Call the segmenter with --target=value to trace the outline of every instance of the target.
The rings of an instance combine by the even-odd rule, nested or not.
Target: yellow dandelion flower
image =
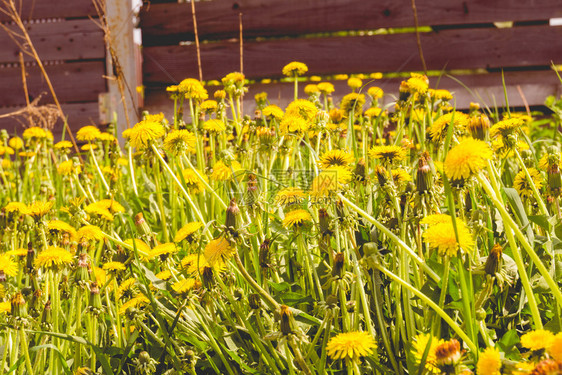
[[[207,100],[208,96],[207,90],[203,86],[203,85],[199,80],[191,78],[187,78],[180,82],[180,83],[177,87],[178,91],[182,94],[188,99],[201,100]]]
[[[167,269],[155,274],[155,275],[158,279],[166,281],[167,280],[171,279],[172,275],[171,271]]]
[[[379,159],[385,164],[389,164],[397,162],[405,159],[406,155],[406,151],[402,147],[393,145],[391,146],[373,146],[369,151],[369,156],[375,159]]]
[[[294,204],[300,204],[304,200],[305,196],[304,192],[300,188],[294,187],[288,187],[280,190],[275,196],[274,200],[276,205],[286,206]]]
[[[215,119],[211,119],[206,121],[203,123],[203,129],[212,132],[216,133],[223,132],[226,130],[226,126],[224,122],[221,120]]]
[[[327,168],[338,165],[344,167],[350,167],[354,160],[354,156],[344,150],[336,149],[328,151],[321,156],[319,160],[319,164],[321,168]]]
[[[77,233],[74,227],[73,227],[69,224],[63,221],[59,220],[52,220],[48,222],[47,227],[49,231],[49,232],[57,234],[68,233],[71,238],[75,238]]]
[[[376,107],[371,107],[364,112],[364,116],[370,118],[375,118],[379,117],[380,114],[381,116],[382,110],[383,109]]]
[[[188,278],[186,279],[180,280],[171,286],[174,291],[179,294],[185,294],[191,290],[195,286],[196,282],[196,280],[192,278]]]
[[[433,337],[429,334],[422,334],[415,336],[412,346],[413,353],[417,364],[419,365],[424,357],[425,352],[429,344],[429,348],[427,351],[427,355],[425,358],[425,369],[431,374],[441,374],[440,369],[436,365],[436,348],[443,343],[443,339],[438,339]]]
[[[12,147],[0,146],[0,156],[7,155],[13,155],[14,153],[14,149],[10,148]]]
[[[35,266],[39,268],[56,269],[69,265],[73,262],[73,257],[71,253],[65,249],[53,246],[49,246],[48,248],[38,253],[35,259]]]
[[[37,219],[38,219],[46,215],[51,209],[54,203],[53,201],[38,201],[31,203],[27,208],[27,213]]]
[[[552,343],[554,339],[554,334],[547,330],[542,329],[538,329],[527,333],[521,336],[521,345],[533,351],[543,349],[550,348]]]
[[[147,258],[150,260],[160,256],[165,256],[178,252],[179,249],[177,247],[175,243],[164,243],[156,246],[150,251]]]
[[[214,92],[214,98],[221,101],[225,99],[226,97],[226,92],[223,90],[218,90]]]
[[[301,118],[308,122],[309,121],[313,120],[318,112],[318,109],[315,104],[308,100],[304,99],[298,99],[291,102],[287,107],[285,111],[285,117],[292,116],[300,117]]]
[[[107,209],[112,213],[121,213],[125,212],[125,208],[119,203],[116,201],[112,199],[104,199],[97,202],[90,204],[95,206],[102,207]]]
[[[113,134],[106,132],[101,132],[97,137],[96,139],[103,142],[109,143],[113,143],[117,142],[117,140]]]
[[[206,113],[210,113],[214,112],[218,109],[218,105],[217,101],[213,100],[204,100],[200,105],[200,109]]]
[[[395,169],[391,171],[393,180],[396,185],[399,185],[412,181],[412,177],[406,170],[402,169]]]
[[[340,166],[333,166],[322,171],[313,179],[309,193],[316,198],[325,198],[343,188],[344,185],[350,182],[353,178],[353,173],[347,168]]]
[[[174,237],[174,242],[178,243],[191,236],[199,229],[204,226],[203,225],[203,224],[199,222],[190,222],[185,225],[177,231]]]
[[[86,225],[79,229],[77,233],[77,238],[78,238],[80,242],[87,241],[96,241],[103,240],[104,236],[102,231],[98,226],[92,225]]]
[[[87,151],[94,150],[98,149],[98,146],[95,144],[86,144],[81,147],[82,152],[83,151]]]
[[[452,124],[454,131],[460,131],[464,130],[467,126],[469,122],[470,118],[468,115],[461,112],[455,112],[451,112],[441,116],[433,122],[429,129],[429,134],[432,140],[436,142],[440,142],[444,140],[447,135],[449,126]]]
[[[346,80],[350,77],[346,74],[335,74],[333,77],[334,80]]]
[[[193,169],[187,168],[182,171],[182,177],[185,182],[187,190],[191,193],[196,194],[203,192],[205,189],[205,184],[201,180]],[[208,182],[207,176],[197,169],[197,173],[207,182]]]
[[[28,250],[24,248],[17,248],[19,249],[10,250],[5,253],[6,255],[16,257],[26,257],[28,252]]]
[[[305,94],[310,95],[316,94],[320,92],[317,85],[315,84],[309,84],[305,86],[304,90]]]
[[[232,246],[228,240],[224,237],[220,237],[212,240],[206,245],[204,252],[204,256],[209,265],[212,266],[219,265],[226,262],[236,251],[236,248]]]
[[[415,93],[420,94],[422,95],[426,93],[428,89],[428,84],[427,77],[423,76],[415,76],[410,78],[406,81],[406,82],[409,89],[411,93]]]
[[[448,223],[452,223],[452,219],[450,215],[444,214],[430,214],[432,215],[428,215],[421,220],[419,224],[424,224],[429,226],[429,227],[433,226],[437,224]]]
[[[366,99],[364,94],[352,93],[345,95],[342,99],[340,106],[341,110],[348,114],[352,109],[356,113],[362,113],[362,108],[365,103]]]
[[[118,289],[117,287],[116,294],[117,298],[121,299],[124,295],[127,298],[131,297],[135,294],[136,290],[136,284],[137,280],[134,276],[125,280],[120,283]]]
[[[320,82],[322,83],[318,83],[317,86],[318,90],[323,94],[327,95],[333,93],[335,90],[334,86],[332,83],[326,82]]]
[[[88,125],[90,126],[85,126],[78,130],[76,134],[76,139],[80,141],[85,141],[89,142],[94,141],[99,137],[101,133],[99,129],[95,126],[94,126]]]
[[[32,127],[25,129],[22,135],[24,139],[36,139],[36,140],[49,138],[49,135],[47,130],[39,127]]]
[[[363,84],[362,80],[360,78],[354,77],[352,77],[348,79],[347,84],[350,88],[355,89],[359,89]]]
[[[243,73],[239,72],[231,72],[221,79],[222,84],[226,86],[229,85],[239,85],[244,83],[245,81],[245,76]]]
[[[450,91],[442,89],[429,89],[429,93],[431,97],[437,100],[450,101],[453,97]]]
[[[150,302],[148,298],[142,294],[140,294],[126,302],[120,307],[118,311],[119,315],[124,315],[127,311],[129,308],[133,308],[140,309],[146,307],[149,303]]]
[[[562,361],[558,361],[548,358],[550,359],[544,359],[538,363],[537,363],[530,374],[533,375],[558,375],[562,374]]]
[[[450,150],[447,155],[444,164],[444,171],[450,179],[456,180],[467,179],[473,175],[481,171],[486,165],[487,160],[492,159],[493,153],[489,146],[483,141],[472,138],[467,138]]]
[[[358,332],[341,333],[331,338],[327,344],[326,349],[329,356],[334,359],[342,359],[359,360],[359,358],[370,355],[377,346],[377,345],[373,337],[367,332],[358,331]]]
[[[284,115],[284,113],[282,109],[276,105],[268,105],[268,106],[264,108],[262,112],[265,117],[268,118],[273,118],[278,121],[282,119]]]
[[[24,147],[24,143],[21,137],[16,136],[9,139],[11,140],[8,141],[8,145],[15,150],[18,150]]]
[[[283,219],[282,224],[287,229],[299,227],[303,225],[308,222],[312,222],[312,217],[308,211],[303,209],[297,209],[289,212],[285,214],[285,218]]]
[[[105,271],[101,268],[96,266],[93,267],[94,281],[95,281],[99,284],[97,285],[103,285],[106,283],[107,279],[107,275]]]
[[[522,119],[518,118],[510,118],[498,122],[490,128],[490,137],[493,138],[500,136],[504,138],[511,134],[521,127],[524,123]]]
[[[240,163],[234,160],[230,162],[230,166],[226,165],[223,161],[219,161],[213,166],[213,170],[210,176],[211,179],[217,181],[224,181],[228,180],[232,178],[236,172],[242,170],[242,167]]]
[[[84,208],[84,211],[90,215],[92,215],[108,221],[113,221],[114,217],[112,213],[107,209],[103,207],[99,206],[94,203],[89,205]]]
[[[59,150],[67,150],[73,147],[73,144],[69,141],[64,140],[59,142],[58,142],[54,145],[54,149]]]
[[[290,77],[302,76],[304,74],[308,71],[308,68],[306,64],[299,62],[297,62],[293,61],[283,67],[282,71],[283,75]]]
[[[0,254],[0,271],[9,276],[16,276],[18,271],[18,269],[17,265],[8,254]]]
[[[384,92],[382,88],[375,86],[371,86],[367,91],[368,95],[372,97],[374,99],[378,99],[383,97],[384,96]]]
[[[25,204],[21,202],[10,202],[4,207],[4,211],[7,213],[19,213],[17,214],[23,215],[28,214],[28,206]]]
[[[146,121],[149,121],[163,123],[163,122],[166,123],[167,121],[165,118],[164,114],[161,112],[160,113],[154,114],[146,114],[143,119]]]
[[[548,353],[556,360],[558,361],[562,361],[562,333],[557,333],[553,338],[551,342],[549,347],[547,349]]]
[[[477,365],[477,375],[501,375],[500,369],[502,365],[501,360],[500,353],[497,348],[488,347],[480,354]]]
[[[63,176],[67,176],[70,175],[74,173],[77,174],[81,173],[81,168],[80,164],[76,163],[75,164],[73,160],[68,160],[61,162],[57,167],[57,173]]]
[[[160,122],[151,121],[143,120],[135,125],[131,130],[129,134],[129,141],[132,146],[138,149],[143,149],[148,147],[150,142],[154,141],[164,136],[165,132],[164,128]]]
[[[454,227],[452,221],[435,224],[430,226],[423,234],[424,241],[429,244],[430,247],[437,250],[440,256],[455,256],[460,248],[466,251],[471,251],[474,245],[474,240],[466,224],[461,219],[456,219],[456,224],[458,235],[458,242],[456,237]]]
[[[529,198],[533,196],[533,191],[531,185],[528,181],[526,177],[525,171],[521,171],[515,176],[513,185],[521,197],[525,199]],[[528,168],[528,171],[532,179],[532,183],[539,192],[543,185],[543,181],[540,172],[534,168]]]
[[[136,248],[139,253],[144,257],[147,257],[151,250],[150,246],[143,241],[139,239],[127,239],[123,242],[125,243],[133,248]]]
[[[116,261],[112,261],[110,262],[104,263],[102,269],[107,272],[114,272],[125,271],[126,269],[125,265],[123,263]]]
[[[309,128],[309,123],[303,118],[297,115],[285,115],[281,121],[279,127],[280,133],[284,135],[288,133],[301,134],[306,132]]]
[[[6,314],[11,312],[11,302],[9,301],[3,301],[5,302],[0,302],[0,315],[6,313]]]

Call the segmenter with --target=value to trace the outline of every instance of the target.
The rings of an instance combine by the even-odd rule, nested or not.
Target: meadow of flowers
[[[66,140],[54,143],[50,130],[30,126],[19,136],[0,133],[0,223],[2,230],[0,253],[0,374],[483,374],[562,374],[562,282],[561,163],[557,112],[549,118],[472,105],[468,112],[455,111],[453,93],[428,87],[427,77],[415,73],[403,81],[395,95],[381,91],[375,79],[348,78],[349,93],[338,103],[332,101],[333,84],[322,81],[304,86],[298,78],[308,72],[306,65],[292,61],[282,71],[295,82],[294,100],[284,109],[270,103],[265,93],[256,95],[256,113],[243,113],[241,103],[248,84],[242,73],[231,73],[222,79],[222,87],[210,87],[190,77],[167,89],[175,117],[146,113],[138,124],[118,135],[114,124],[104,131],[87,125],[75,133],[82,150]]]

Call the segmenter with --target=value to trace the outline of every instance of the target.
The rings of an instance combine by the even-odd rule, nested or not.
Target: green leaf
[[[530,221],[536,224],[543,229],[548,232],[552,231],[551,230],[551,225],[548,219],[545,215],[531,215],[527,217]]]
[[[521,229],[527,228],[527,236],[530,242],[534,242],[534,234],[531,227],[523,205],[519,195],[515,189],[511,188],[503,188],[503,192],[505,193],[511,207],[514,212],[523,228]]]
[[[507,358],[514,360],[518,360],[520,358],[520,354],[516,346],[519,342],[519,336],[516,330],[512,329],[504,334],[503,336],[497,343],[502,352],[504,352]]]

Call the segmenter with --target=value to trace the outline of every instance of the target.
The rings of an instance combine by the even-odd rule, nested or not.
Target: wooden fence
[[[22,4],[21,15],[34,46],[43,62],[59,100],[72,128],[76,129],[85,125],[99,122],[99,111],[98,98],[99,94],[107,91],[105,76],[106,70],[106,54],[103,31],[92,21],[98,16],[91,0],[40,0],[14,1]],[[0,114],[12,112],[27,105],[22,81],[22,71],[19,61],[20,48],[10,37],[9,33],[0,30],[0,88]],[[24,54],[27,86],[30,102],[41,95],[40,104],[54,103],[45,80],[32,57]],[[21,134],[20,126],[26,126],[23,118],[4,118],[0,118],[0,127],[12,132],[16,130]],[[5,14],[0,14],[0,22],[10,28],[16,29]],[[54,132],[59,133],[63,130],[60,120]]]
[[[344,73],[358,74],[376,72],[391,73],[423,70],[413,29],[414,18],[410,0],[218,0],[195,2],[204,80],[219,79],[231,71],[240,71],[239,14],[242,13],[243,35],[243,71],[248,79],[281,78],[281,68],[293,59],[309,65],[309,75],[329,76]],[[504,70],[510,106],[541,105],[547,95],[559,94],[560,83],[550,65],[562,63],[562,26],[549,26],[549,18],[562,17],[562,0],[416,0],[420,32],[420,37],[427,68],[434,71],[454,72],[454,76],[430,77],[431,85],[457,92],[457,107],[467,107],[472,100],[492,106],[504,106],[501,70]],[[161,88],[189,77],[198,78],[198,70],[191,9],[191,3],[174,3],[160,0],[143,6],[140,17],[143,35],[144,83],[146,87],[145,107],[153,111],[168,109],[169,105]],[[286,83],[252,85],[250,94],[265,90],[274,101],[284,106],[291,97],[291,85]],[[382,87],[386,92],[397,94],[400,78],[384,78],[368,84]],[[346,94],[345,82],[335,82],[340,92]],[[511,22],[510,27],[496,27],[497,22]],[[346,30],[345,37],[334,34]],[[380,28],[392,28],[382,34]]]

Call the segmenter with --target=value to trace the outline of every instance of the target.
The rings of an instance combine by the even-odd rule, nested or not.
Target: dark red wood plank
[[[105,53],[104,38],[102,30],[90,19],[84,19],[80,20],[66,20],[55,22],[31,23],[26,25],[28,32],[36,50],[43,61],[52,60],[65,60],[96,59],[105,58]],[[20,51],[19,47],[10,37],[6,31],[0,29],[0,63],[19,61],[18,55]],[[32,61],[31,57],[24,55],[27,61]],[[11,29],[16,30],[12,25]]]
[[[19,11],[22,19],[25,20],[53,18],[87,18],[90,16],[97,17],[97,13],[92,0],[19,0],[14,0],[16,7]],[[0,12],[0,22],[10,21],[10,19],[4,12]],[[1,9],[7,9],[2,4]]]
[[[65,104],[62,105],[63,110],[68,118],[68,123],[74,134],[82,126],[95,124],[99,123],[99,108],[97,100],[96,102]],[[0,128],[5,129],[11,134],[18,133],[20,137],[25,127],[29,127],[29,125],[23,118],[19,117],[17,118],[0,118]],[[60,139],[63,125],[61,120],[59,121],[52,130],[56,140]],[[15,111],[18,108],[0,108],[0,114],[3,114]],[[68,134],[65,138],[68,139]]]
[[[327,75],[337,73],[357,73],[422,70],[414,34],[395,34],[374,36],[354,37],[317,38],[249,42],[244,44],[244,72],[248,78],[279,77],[283,66],[291,61],[301,61],[308,65],[310,74]],[[510,67],[521,67],[535,65],[550,65],[551,61],[562,63],[562,27],[530,26],[508,29],[464,29],[427,33],[420,35],[425,58],[429,69],[441,70]],[[198,76],[195,45],[144,47],[144,83],[175,83],[185,78]],[[239,70],[239,44],[234,42],[219,42],[200,45],[204,79],[218,79],[230,72]]]
[[[298,35],[307,33],[330,32],[346,30],[366,30],[387,27],[410,27],[414,25],[413,13],[410,0],[285,0],[281,1],[261,0],[223,0],[196,2],[196,10],[198,30],[201,39],[237,38],[239,34],[239,13],[243,13],[243,27],[245,37],[256,37]],[[514,21],[545,20],[555,17],[562,17],[562,0],[499,0],[495,1],[483,0],[417,0],[416,4],[420,26],[486,23],[501,21]],[[152,45],[176,44],[181,40],[193,40],[193,27],[190,2],[169,4],[151,4],[142,8],[140,16],[144,45]]]
[[[106,83],[103,77],[105,73],[105,61],[91,61],[87,62],[66,63],[45,66],[60,102],[80,102],[97,101],[98,95],[106,90]],[[0,107],[26,104],[21,75],[21,68],[17,66],[0,68],[0,87],[9,89],[0,90]],[[48,87],[38,67],[34,66],[26,67],[28,92],[32,100],[43,93],[41,103],[52,102]]]

